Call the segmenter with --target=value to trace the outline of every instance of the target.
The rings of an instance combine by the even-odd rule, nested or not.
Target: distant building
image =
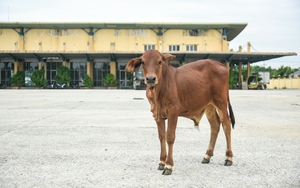
[[[298,70],[293,73],[289,74],[289,78],[296,78],[300,77],[300,70]]]
[[[177,56],[171,63],[175,66],[201,59],[214,59],[225,63],[227,67],[239,65],[240,75],[242,65],[247,64],[250,68],[250,64],[275,58],[292,55],[296,55],[296,53],[282,53],[280,52],[272,53],[250,52],[250,49],[243,53],[241,49],[237,52],[229,51],[229,42],[241,33],[248,23],[87,23],[50,23],[44,22],[40,23],[34,22],[0,22],[0,83],[10,87],[9,78],[18,71],[25,71],[26,86],[33,86],[30,77],[33,71],[37,69],[45,69],[45,77],[49,82],[53,82],[57,67],[62,65],[68,67],[71,72],[71,82],[76,85],[82,85],[82,80],[87,73],[91,78],[95,87],[103,87],[103,79],[106,74],[111,73],[119,80],[119,88],[130,88],[132,84],[132,77],[127,74],[124,69],[128,61],[132,58],[141,56],[144,51],[150,49],[156,49],[163,53],[170,53]]]

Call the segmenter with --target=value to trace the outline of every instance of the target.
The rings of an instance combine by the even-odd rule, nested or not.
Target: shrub
[[[89,88],[92,88],[93,86],[92,80],[89,75],[86,74],[84,77],[83,83],[84,85],[85,86]]]
[[[107,74],[104,78],[103,80],[104,84],[104,86],[111,87],[117,87],[119,83],[117,79],[115,79],[113,74]]]
[[[24,86],[25,82],[25,73],[22,71],[18,71],[17,73],[13,75],[14,76],[10,78],[10,83],[18,87]]]
[[[65,83],[66,84],[70,82],[71,80],[71,73],[69,69],[70,68],[68,68],[64,66],[59,66],[57,69],[57,74],[54,78],[57,82],[57,83],[61,84]]]
[[[35,86],[36,87],[43,87],[47,82],[47,81],[44,77],[45,70],[43,69],[39,70],[35,70],[32,74],[31,79]]]

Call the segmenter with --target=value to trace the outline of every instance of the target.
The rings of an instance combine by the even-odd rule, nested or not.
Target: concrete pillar
[[[251,74],[251,69],[250,62],[248,62],[247,65],[247,76],[249,77]],[[251,44],[249,41],[247,44],[247,52],[250,52],[251,48]]]
[[[19,65],[17,64],[20,62],[16,61],[14,63],[14,74],[16,74],[17,73],[19,69]]]
[[[93,81],[94,76],[93,78],[93,73],[94,65],[93,67],[94,63],[92,60],[91,62],[87,62],[87,75],[89,75],[93,83],[94,79]]]
[[[66,61],[66,62],[65,66],[70,69],[70,62]]]
[[[116,74],[117,70],[116,69],[116,62],[114,61],[110,61],[110,73],[114,75],[115,79],[116,78]]]
[[[233,71],[234,65],[232,64],[230,64],[230,69],[229,67],[230,71],[230,75],[234,74],[233,73]]]
[[[224,64],[227,68],[229,70],[230,69],[229,64],[229,62],[224,62]]]
[[[45,73],[44,74],[44,78],[47,79],[47,62],[44,62],[44,67]]]
[[[250,62],[248,62],[247,65],[247,76],[248,78],[251,74],[251,69]]]
[[[24,60],[18,61],[18,60],[14,62],[14,74],[15,74],[19,71],[24,71]]]
[[[38,70],[41,70],[42,68],[42,62],[40,62],[42,61],[38,62]]]
[[[24,60],[21,60],[19,63],[19,71],[24,71],[24,64],[25,64]]]
[[[239,51],[237,52],[242,52],[242,46],[239,46]]]
[[[249,41],[247,44],[247,52],[250,52],[251,48],[251,43]]]
[[[241,86],[243,81],[242,76],[242,62],[239,62],[239,85]]]
[[[92,63],[88,62],[87,63],[87,75],[91,77],[91,71],[90,68],[91,70],[91,65],[90,64]]]

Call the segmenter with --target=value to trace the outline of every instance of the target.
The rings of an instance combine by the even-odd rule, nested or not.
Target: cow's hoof
[[[230,166],[234,163],[233,162],[229,160],[225,160],[224,166]]]
[[[200,163],[204,164],[208,164],[210,161],[210,159],[203,158],[202,162]]]
[[[163,171],[162,175],[171,175],[172,173],[172,169],[165,168]]]
[[[164,170],[165,164],[161,163],[160,162],[158,169],[159,170]]]

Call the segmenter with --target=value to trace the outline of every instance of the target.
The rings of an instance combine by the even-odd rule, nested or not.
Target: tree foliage
[[[70,68],[68,68],[64,66],[61,66],[57,67],[57,74],[54,78],[57,82],[57,83],[61,84],[65,83],[66,84],[70,82],[71,80],[71,73],[69,69]]]
[[[17,73],[13,75],[10,79],[10,83],[18,87],[24,86],[25,82],[25,75],[24,71],[18,71]]]
[[[296,69],[294,69],[288,66],[282,66],[276,69],[272,68],[271,66],[267,67],[255,65],[253,66],[251,66],[251,74],[258,74],[258,72],[262,71],[266,71],[270,72],[270,77],[273,78],[284,77],[288,77],[288,75],[296,71]],[[243,81],[246,81],[248,75],[247,74],[247,66],[243,66],[242,69]],[[236,81],[237,83],[238,81],[238,66],[235,66],[233,69],[233,74]]]
[[[104,84],[104,86],[111,87],[117,87],[119,83],[117,79],[115,79],[113,74],[107,74],[104,78],[103,80]]]
[[[92,88],[93,86],[92,80],[89,75],[86,74],[84,77],[83,83],[84,85],[85,86],[89,88]]]
[[[47,82],[48,81],[44,78],[45,70],[43,69],[39,70],[35,70],[32,74],[31,79],[35,86],[36,87],[43,87]]]

